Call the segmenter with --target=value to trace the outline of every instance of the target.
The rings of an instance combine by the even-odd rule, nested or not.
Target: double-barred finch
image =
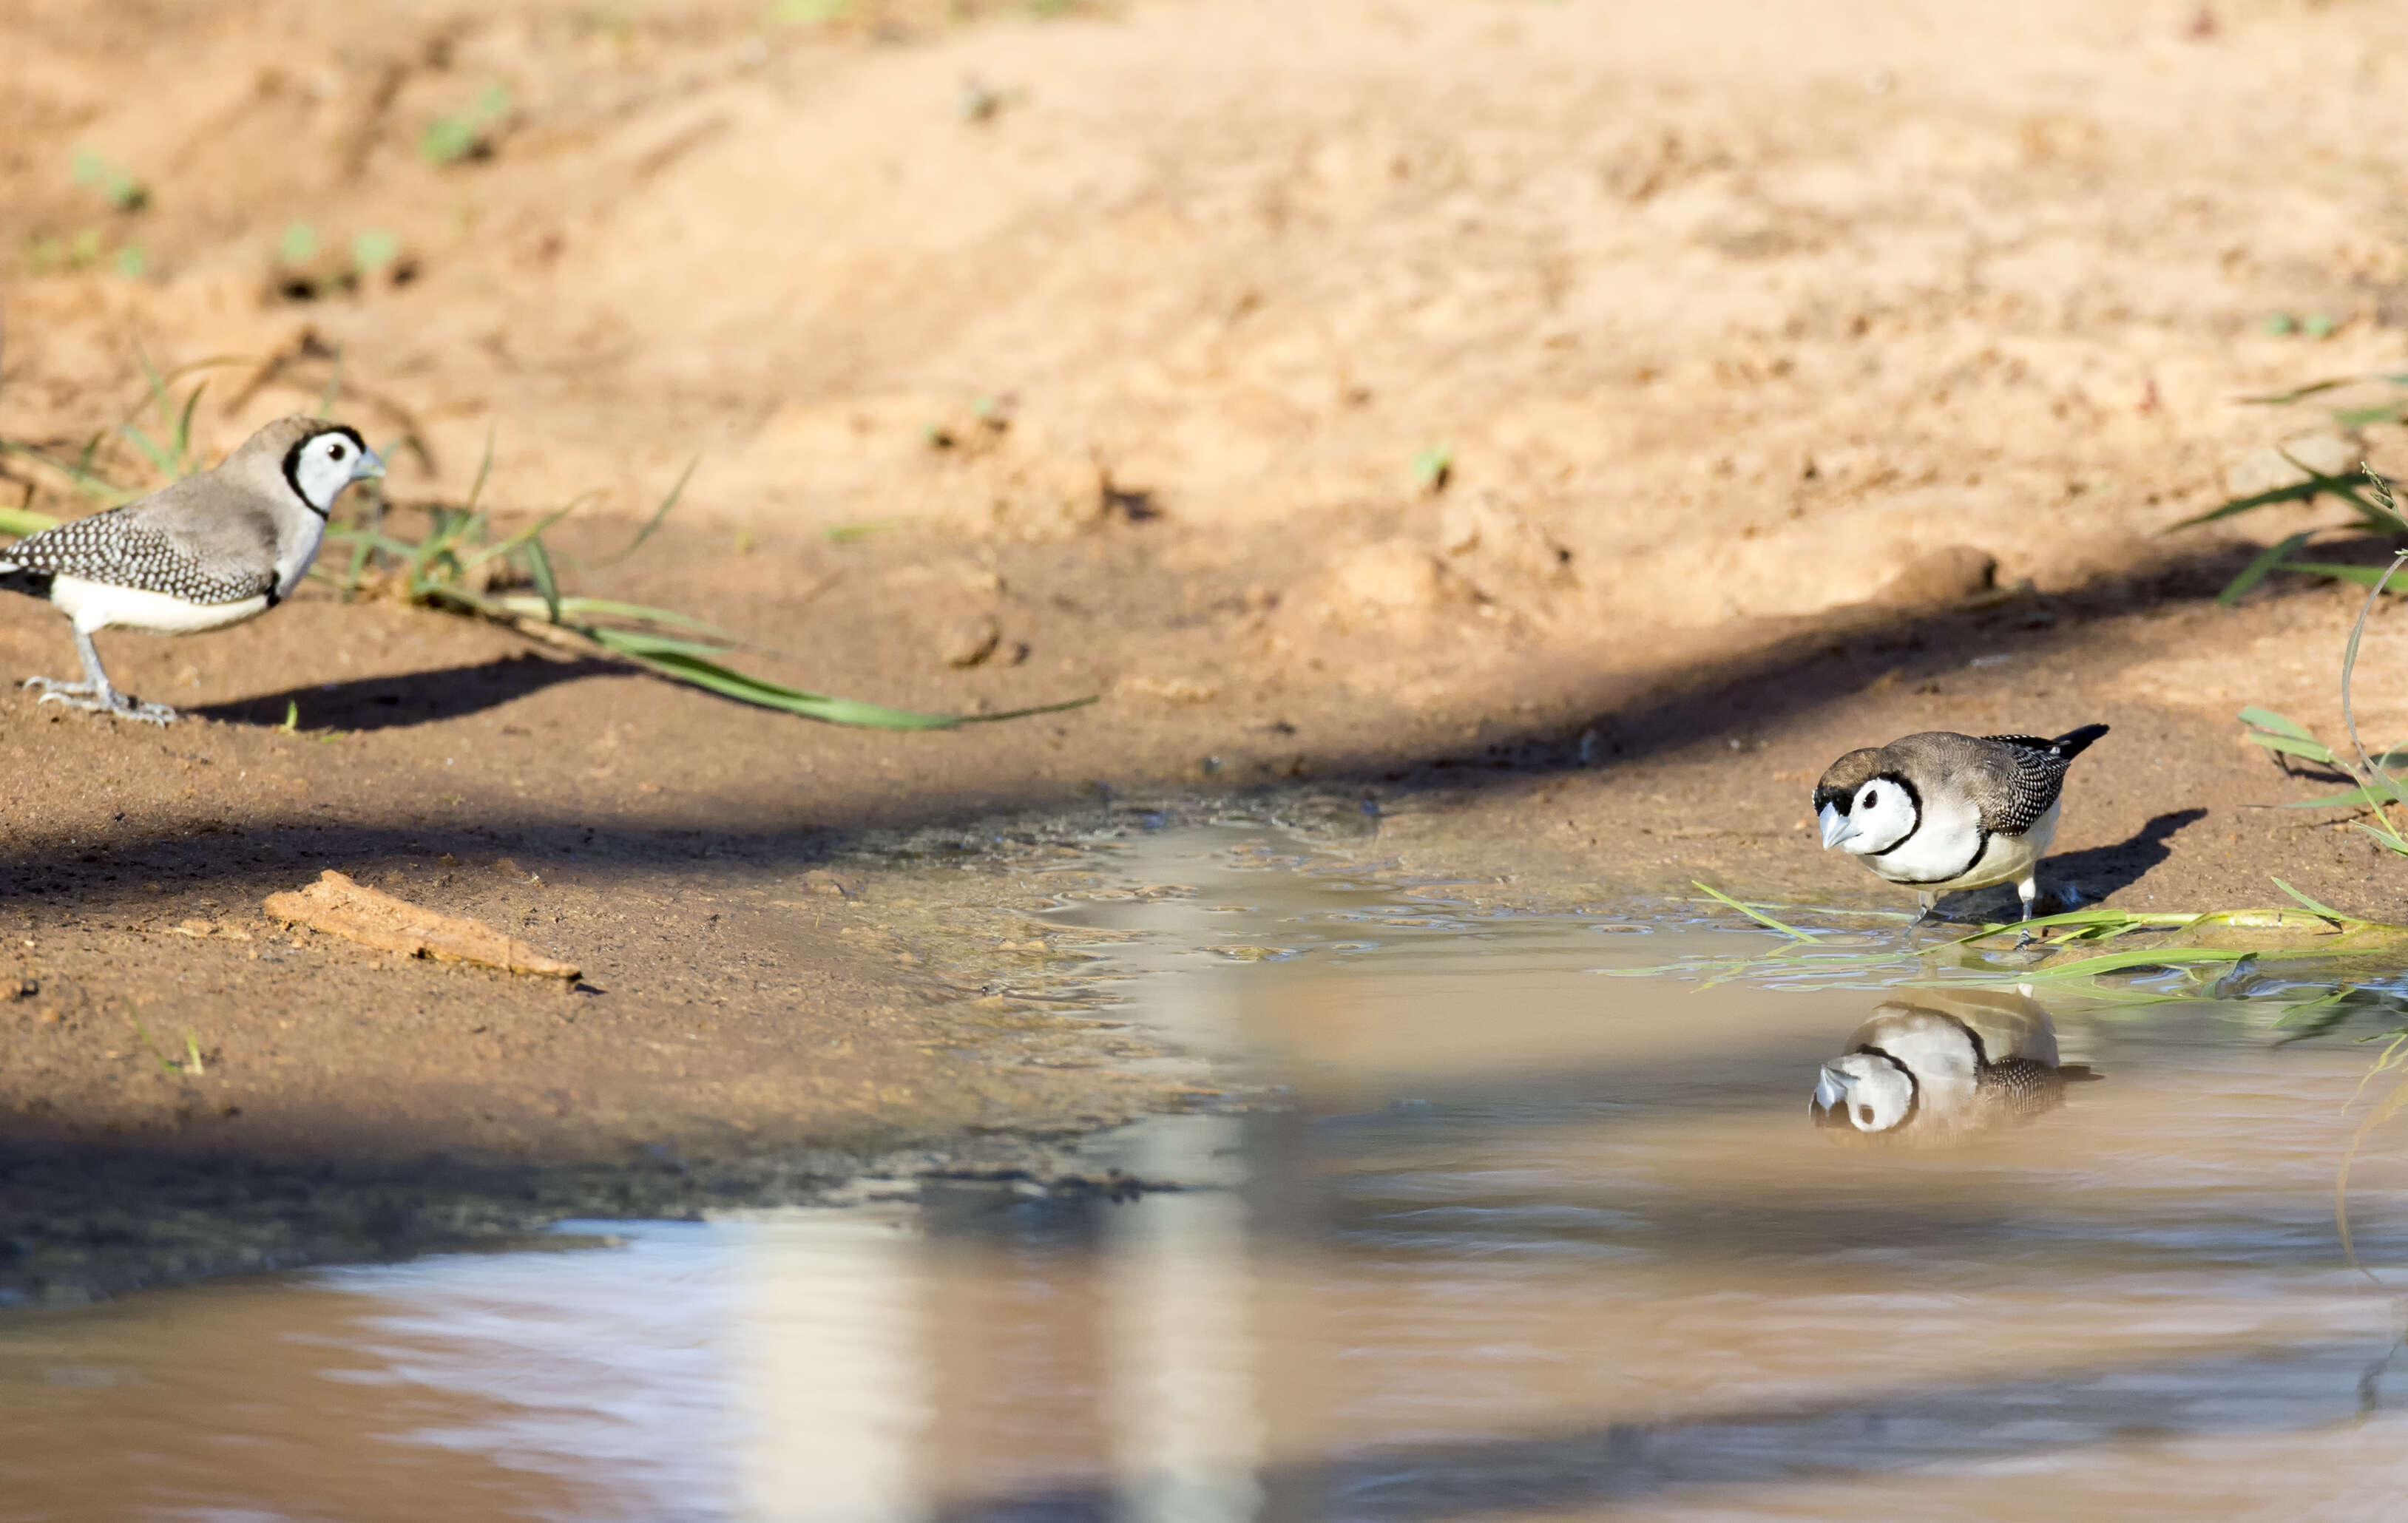
[[[2051,740],[2024,735],[1976,737],[1950,733],[1922,733],[1841,757],[1825,774],[1813,794],[1824,847],[1845,849],[1883,879],[1915,889],[1924,917],[1931,914],[1942,892],[2015,882],[2025,918],[2031,918],[2037,891],[2036,870],[2059,821],[2062,785],[2071,761],[2109,730],[2093,723]]]
[[[2044,1009],[2028,998],[2000,990],[1924,992],[1885,1003],[1848,1037],[1846,1053],[1822,1065],[1810,1110],[1816,1125],[1842,1133],[1892,1143],[1945,1144],[1995,1126],[2022,1123],[2062,1104],[2067,1083],[2098,1078],[2086,1066],[2062,1064],[2053,1022]]]
[[[291,595],[320,548],[330,509],[353,481],[382,476],[384,465],[352,428],[297,415],[269,423],[235,450],[221,465],[121,506],[44,531],[0,550],[0,587],[49,601],[70,618],[85,676],[79,683],[36,676],[23,685],[43,690],[41,701],[165,725],[179,716],[166,705],[141,703],[111,687],[91,636],[107,628],[177,635],[216,629],[255,618]]]

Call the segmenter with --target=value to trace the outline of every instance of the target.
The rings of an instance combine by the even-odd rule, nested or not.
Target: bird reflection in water
[[[2020,1125],[2062,1104],[2068,1084],[2100,1078],[2086,1066],[2061,1063],[2054,1024],[2044,1007],[2012,990],[1915,990],[1884,1003],[1849,1037],[1845,1053],[1822,1065],[1810,1107],[1815,1124],[1840,1136],[1921,1146],[1948,1146],[2002,1127]]]

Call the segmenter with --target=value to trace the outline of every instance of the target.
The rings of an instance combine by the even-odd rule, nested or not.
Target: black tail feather
[[[2089,724],[2057,737],[2050,746],[2060,758],[2070,761],[2109,732],[2110,727],[2105,724]]]

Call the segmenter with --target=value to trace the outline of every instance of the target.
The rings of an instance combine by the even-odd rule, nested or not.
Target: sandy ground
[[[769,24],[759,6],[0,4],[0,439],[73,449],[141,405],[145,362],[209,382],[194,424],[208,451],[322,395],[395,452],[394,501],[458,500],[494,437],[491,501],[523,514],[595,493],[559,542],[595,556],[699,458],[672,528],[585,590],[701,611],[755,637],[750,666],[803,687],[952,711],[1102,695],[1079,712],[924,736],[840,731],[747,709],[437,614],[312,591],[264,622],[197,641],[107,645],[122,685],[199,716],[162,733],[0,701],[8,798],[0,916],[22,995],[1,1003],[0,1122],[20,1242],[94,1169],[233,1159],[278,1182],[308,1168],[614,1169],[631,1159],[853,1159],[918,1146],[968,1168],[1030,1167],[1017,1142],[1181,1101],[1100,1033],[986,992],[1029,948],[1012,862],[1132,802],[1288,789],[1412,870],[1511,878],[1528,898],[1680,890],[1694,876],[1749,892],[1894,904],[1899,896],[1813,848],[1804,797],[1833,755],[1914,729],[2115,731],[2077,766],[2053,877],[2119,904],[2268,903],[2272,873],[2343,906],[2401,918],[2401,877],[2336,817],[2262,807],[2330,790],[2236,743],[2233,710],[2258,702],[2335,733],[2338,660],[2356,596],[2286,578],[2226,611],[2207,600],[2258,546],[2344,515],[2291,506],[2172,536],[2171,523],[2310,463],[2398,463],[2397,429],[2242,404],[2244,394],[2397,367],[2405,18],[2370,4],[1897,6],[1144,1],[1042,18],[859,5],[825,24]],[[496,924],[588,969],[575,993],[274,932],[257,902],[327,867]],[[2408,631],[2375,619],[2358,698],[2373,741],[2408,733]],[[940,896],[866,849],[993,844],[996,817],[1028,826]],[[73,657],[55,614],[0,606],[0,672],[62,672]],[[0,458],[28,505],[81,511],[58,476]],[[428,163],[423,135],[485,103],[458,162]],[[174,1057],[194,1032],[205,1072],[168,1075],[134,1025]],[[2319,557],[2370,560],[2374,548],[2336,531]],[[141,183],[138,207],[110,206],[113,170]]]

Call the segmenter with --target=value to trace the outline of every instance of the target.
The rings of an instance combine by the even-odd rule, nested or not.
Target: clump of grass
[[[844,544],[854,543],[880,534],[908,528],[910,520],[900,519],[884,519],[830,525],[823,529],[823,537],[830,544]]]
[[[74,157],[72,172],[76,183],[97,191],[113,209],[129,213],[142,210],[149,203],[150,192],[147,186],[128,170],[112,163],[88,148],[78,149]]]
[[[1077,708],[1096,702],[1094,696],[993,714],[965,715],[908,710],[796,689],[738,670],[725,662],[742,642],[727,630],[679,611],[567,592],[543,534],[579,506],[575,502],[512,534],[499,534],[480,505],[493,460],[490,443],[466,502],[458,507],[427,505],[428,532],[414,541],[391,534],[380,522],[330,531],[328,540],[351,548],[348,569],[332,575],[346,596],[387,594],[405,602],[499,623],[548,643],[606,653],[657,674],[748,704],[838,724],[894,730],[940,730]],[[681,497],[694,468],[691,464],[628,543],[602,564],[623,561],[657,531]]]
[[[2377,755],[2363,756],[2360,764],[2349,763],[2305,727],[2285,717],[2253,705],[2238,715],[2245,727],[2243,738],[2277,754],[2296,757],[2350,776],[2356,785],[2346,790],[2284,804],[2287,808],[2359,808],[2371,811],[2368,818],[2358,821],[2358,828],[2396,854],[2408,855],[2408,840],[2389,812],[2408,803],[2400,782],[2391,776],[2389,768],[2408,764],[2408,745],[2396,746]]]
[[[141,1046],[165,1074],[182,1076],[200,1076],[206,1074],[206,1062],[198,1044],[196,1032],[188,1028],[184,1034],[185,1057],[181,1060],[171,1059],[163,1052],[136,1010],[129,1004],[128,1014]]]
[[[1441,445],[1429,447],[1416,452],[1410,463],[1412,474],[1416,483],[1424,492],[1435,493],[1443,490],[1449,483],[1454,474],[1455,463],[1451,448]]]
[[[161,474],[179,480],[207,467],[193,447],[192,421],[207,383],[195,384],[179,407],[174,406],[165,382],[144,360],[143,366],[152,376],[151,401],[157,416],[157,435],[132,418],[121,425],[121,433]]]
[[[2408,746],[2394,746],[2378,756],[2370,752],[2359,735],[2354,705],[2354,679],[2365,627],[2373,609],[2408,561],[2408,546],[2403,546],[2385,568],[2350,568],[2367,572],[2368,591],[2345,644],[2340,676],[2342,717],[2355,760],[2344,759],[2298,722],[2261,707],[2244,708],[2239,717],[2246,727],[2244,737],[2278,755],[2296,756],[2343,774],[2357,786],[2339,793],[2298,803],[2291,807],[2358,807],[2369,810],[2372,818],[2358,822],[2358,827],[2394,855],[2408,856],[2408,836],[2389,811],[2408,807],[2408,790],[2389,770],[2408,761]],[[2396,502],[2386,482],[2370,471],[2366,474],[2382,511],[2398,520]]]
[[[148,269],[148,257],[139,239],[127,239],[112,249],[101,229],[89,226],[64,237],[57,234],[35,233],[25,237],[23,257],[28,273],[36,276],[80,271],[99,264],[106,259],[119,273],[136,278]]]
[[[2317,311],[2300,317],[2286,311],[2274,311],[2266,317],[2262,325],[2266,333],[2274,336],[2298,335],[2318,341],[2329,338],[2338,331],[2339,323],[2330,313]]]
[[[1789,939],[1768,952],[1609,972],[1617,976],[1693,975],[1708,986],[1737,978],[1856,977],[1888,974],[1903,984],[1979,982],[2044,984],[2115,1003],[2150,1003],[2229,994],[2262,963],[2396,957],[2408,939],[2408,929],[2362,919],[2317,903],[2277,877],[2275,882],[2300,907],[2160,913],[2092,906],[2024,921],[1992,922],[1931,944],[1891,943],[1864,949],[1861,933],[1800,928],[1768,913],[1782,906],[1746,904],[1701,882],[1694,886],[1712,902]],[[2155,970],[2184,975],[2165,988],[2134,987],[2128,976]],[[2136,935],[2153,937],[2151,946],[2110,946]],[[2170,934],[2180,937],[2173,945],[2153,939]]]
[[[2225,501],[2208,511],[2172,525],[2169,532],[2200,526],[2283,504],[2309,504],[2327,496],[2349,507],[2357,526],[2383,538],[2408,543],[2408,521],[2398,510],[2387,482],[2362,463],[2358,473],[2340,475],[2323,473],[2278,448],[2279,456],[2303,477],[2300,480],[2268,491]],[[2285,391],[2242,398],[2246,404],[2285,408],[2337,391],[2372,385],[2386,387],[2393,395],[2372,404],[2326,409],[2335,427],[2353,433],[2372,426],[2408,424],[2408,372],[2327,378]],[[2291,534],[2256,558],[2224,589],[2217,601],[2228,607],[2274,572],[2282,571],[2372,585],[2384,574],[2381,568],[2293,559],[2320,528]]]
[[[194,450],[191,422],[207,383],[197,383],[179,400],[174,387],[189,375],[233,362],[210,359],[162,374],[144,356],[137,356],[149,384],[144,398],[112,429],[94,433],[72,457],[0,438],[0,453],[13,454],[52,470],[72,490],[104,508],[128,502],[145,489],[120,481],[109,468],[112,446],[125,444],[158,475],[175,480],[205,469],[207,462]],[[60,520],[51,515],[22,507],[0,509],[0,534],[22,537],[54,526]]]
[[[394,265],[400,259],[402,249],[400,239],[389,231],[372,228],[358,233],[353,239],[351,249],[354,270],[363,278],[372,277]]]
[[[2350,476],[2329,475],[2305,464],[2286,451],[2277,451],[2286,462],[2303,474],[2304,480],[2228,502],[2172,527],[2176,530],[2199,526],[2280,504],[2311,503],[2322,496],[2335,497],[2351,508],[2360,528],[2386,538],[2408,541],[2408,521],[2398,512],[2388,481],[2366,467]],[[2218,594],[2217,604],[2229,607],[2275,571],[2286,571],[2372,586],[2387,580],[2384,568],[2292,559],[2312,537],[2326,531],[2319,528],[2297,532],[2255,557]]]
[[[314,223],[299,219],[288,224],[277,239],[274,252],[279,292],[289,299],[310,300],[336,291],[356,291],[388,273],[397,281],[408,278],[411,270],[400,237],[387,229],[372,227],[357,232],[346,246],[330,242]]]
[[[469,107],[434,119],[423,131],[419,143],[420,156],[427,163],[440,167],[491,152],[491,132],[508,117],[513,101],[507,86],[497,83],[487,86]]]
[[[2294,719],[2261,707],[2248,706],[2240,712],[2245,738],[2281,758],[2295,757],[2343,775],[2355,785],[2342,791],[2287,804],[2294,808],[2358,808],[2366,812],[2356,827],[2395,856],[2408,857],[2408,834],[2392,810],[2408,808],[2408,791],[2391,769],[2408,763],[2408,744],[2371,754],[2359,734],[2354,705],[2354,679],[2365,629],[2372,612],[2408,563],[2408,545],[2402,545],[2385,567],[2338,566],[2294,562],[2286,559],[2308,535],[2292,535],[2257,559],[2221,601],[2228,602],[2272,568],[2304,571],[2360,582],[2369,588],[2345,644],[2340,676],[2342,715],[2351,754],[2346,758]],[[2368,494],[2360,496],[2354,483],[2311,472],[2309,480],[2288,490],[2303,502],[2327,490],[2351,503],[2370,528],[2396,536],[2408,532],[2388,482],[2362,465]],[[2354,1132],[2337,1169],[2334,1189],[2334,1220],[2345,1258],[2363,1272],[2355,1251],[2345,1196],[2354,1163],[2372,1132],[2408,1107],[2408,1082],[2401,1082],[2372,1107]],[[2408,1025],[2361,1040],[2386,1044],[2361,1081],[2352,1105],[2374,1079],[2408,1064]],[[2285,1020],[2305,1019],[2313,1035],[2339,1023],[2346,996],[2357,991],[2345,983],[2290,1013]],[[2379,409],[2336,412],[2336,420],[2351,426],[2408,420],[2408,402]],[[2206,517],[2214,518],[2264,505],[2258,499],[2243,499]],[[2334,914],[2276,878],[2284,890],[2317,914]],[[2276,400],[2289,402],[2347,382],[2324,382]],[[2408,386],[2408,375],[2381,377],[2396,387]]]
[[[296,221],[287,225],[280,236],[277,252],[280,260],[289,265],[304,265],[318,256],[322,244],[320,235],[313,224],[306,221]]]
[[[297,700],[288,700],[287,713],[283,721],[275,727],[278,732],[288,735],[304,736],[322,744],[332,744],[344,738],[350,732],[332,729],[303,731]]]

